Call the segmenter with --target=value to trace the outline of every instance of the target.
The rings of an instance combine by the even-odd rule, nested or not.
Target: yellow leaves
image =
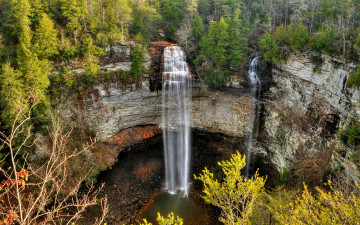
[[[281,224],[354,224],[360,224],[360,213],[359,208],[360,198],[353,194],[347,198],[342,191],[336,190],[330,186],[331,191],[327,192],[324,191],[319,188],[316,188],[317,192],[316,196],[310,192],[304,183],[304,190],[301,195],[293,202],[281,204],[279,208],[269,208],[274,214],[275,219]],[[330,180],[327,184],[331,184]]]
[[[158,211],[156,222],[157,221],[159,225],[183,225],[183,220],[177,216],[175,219],[175,215],[171,212],[165,219]],[[142,225],[152,225],[152,223],[147,222],[146,218],[145,220],[144,218],[143,223],[139,224]]]
[[[238,153],[232,155],[230,159],[225,161],[219,162],[218,165],[221,166],[225,176],[221,183],[214,179],[212,174],[206,167],[203,171],[203,173],[198,176],[194,175],[195,179],[201,180],[204,185],[204,191],[203,189],[204,196],[202,196],[205,201],[219,207],[222,211],[221,217],[219,220],[227,224],[231,223],[234,224],[248,224],[250,215],[253,209],[253,205],[257,198],[263,190],[265,184],[266,178],[259,177],[258,173],[257,171],[252,178],[244,179],[241,174],[241,170],[246,166],[246,157],[237,152]]]

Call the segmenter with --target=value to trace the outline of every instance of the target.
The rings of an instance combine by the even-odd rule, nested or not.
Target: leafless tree
[[[12,224],[14,223],[23,225],[34,224],[70,224],[78,220],[87,207],[100,203],[103,209],[103,216],[97,220],[98,224],[102,223],[108,210],[107,198],[98,199],[98,195],[101,188],[96,190],[92,187],[84,194],[78,195],[78,190],[85,177],[76,180],[75,185],[69,185],[69,180],[74,178],[69,178],[67,170],[71,159],[77,156],[94,144],[94,140],[79,150],[68,151],[67,145],[70,140],[71,129],[65,133],[59,120],[54,120],[53,124],[48,130],[50,141],[48,146],[38,145],[37,139],[34,140],[31,125],[31,107],[29,108],[20,110],[15,119],[12,126],[8,132],[0,132],[0,149],[6,150],[7,154],[0,164],[4,165],[7,161],[11,166],[7,168],[0,168],[0,172],[3,179],[0,185],[0,218],[2,217],[0,224]],[[24,154],[26,148],[33,146],[40,149],[45,153],[46,157],[45,162],[36,164],[28,162],[28,154]],[[67,191],[63,191],[66,187]]]

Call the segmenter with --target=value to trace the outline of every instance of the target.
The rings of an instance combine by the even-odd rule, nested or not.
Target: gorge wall
[[[273,68],[272,74],[265,70],[261,76],[268,81],[261,100],[262,110],[258,119],[257,149],[271,159],[281,173],[283,166],[292,171],[296,176],[301,177],[311,173],[314,180],[319,180],[334,161],[333,150],[341,153],[342,149],[335,137],[337,130],[346,126],[353,121],[360,119],[359,97],[360,93],[357,89],[348,88],[346,84],[350,72],[355,69],[356,65],[326,56],[319,56],[312,53],[291,55],[286,62]],[[130,133],[137,127],[150,125],[161,128],[161,84],[161,62],[162,52],[166,44],[162,42],[150,43],[148,51],[150,55],[144,63],[146,73],[140,82],[124,82],[119,78],[115,76],[108,79],[100,79],[91,85],[85,85],[82,91],[64,88],[58,100],[58,112],[67,123],[74,126],[88,129],[100,141],[110,141],[125,132]],[[250,120],[252,96],[240,84],[236,92],[208,91],[196,78],[193,84],[193,101],[191,107],[192,128],[213,133],[221,133],[231,136],[244,138]],[[112,48],[103,63],[102,71],[129,71],[130,53],[130,46],[120,45]],[[128,143],[134,144],[134,140]]]
[[[151,71],[143,76],[142,80],[138,82],[122,82],[120,78],[114,76],[108,79],[104,78],[98,80],[90,85],[84,85],[82,90],[71,89],[63,88],[59,97],[57,111],[68,124],[78,127],[87,128],[96,136],[97,140],[104,141],[112,137],[122,130],[143,125],[156,125],[161,127],[161,91],[157,83],[161,82],[161,56],[166,43],[150,44],[149,52],[152,56],[152,61],[146,61],[144,65],[145,69],[150,70],[145,65],[151,65]],[[222,133],[233,136],[243,136],[243,132],[248,123],[247,117],[250,116],[250,112],[249,97],[245,95],[239,96],[218,92],[213,92],[202,88],[198,80],[194,80],[193,85],[193,100],[191,106],[192,127],[198,129],[216,133]],[[114,47],[105,61],[112,62],[101,67],[101,71],[105,72],[110,68],[116,68],[123,71],[127,68],[130,60],[130,46]],[[110,58],[121,59],[116,61]]]
[[[259,137],[259,143],[268,150],[272,160],[280,170],[284,167],[290,169],[293,174],[303,180],[308,179],[321,182],[324,174],[332,166],[340,166],[337,156],[346,154],[336,138],[336,133],[339,129],[344,128],[360,118],[359,98],[360,94],[358,89],[348,88],[347,83],[349,73],[355,69],[357,65],[324,55],[320,56],[314,53],[291,55],[286,62],[274,68],[272,74],[273,84],[265,94],[264,113],[262,128]]]

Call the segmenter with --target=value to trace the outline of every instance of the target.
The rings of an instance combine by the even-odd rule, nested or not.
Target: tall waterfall
[[[189,184],[190,154],[191,149],[190,136],[190,115],[189,103],[191,100],[191,83],[192,79],[190,75],[184,52],[179,46],[170,46],[165,48],[164,53],[164,67],[163,78],[162,101],[163,142],[164,142],[165,167],[166,185],[166,189],[171,193],[175,193],[179,191],[186,195],[188,194]]]
[[[249,171],[251,160],[252,146],[252,142],[254,130],[256,114],[257,110],[257,101],[256,99],[258,98],[261,91],[261,82],[258,76],[257,71],[257,65],[259,58],[260,57],[256,57],[250,61],[250,63],[248,73],[249,83],[250,81],[251,94],[253,101],[251,104],[251,113],[250,124],[248,132],[247,149],[247,159],[245,171],[245,176],[249,178]]]

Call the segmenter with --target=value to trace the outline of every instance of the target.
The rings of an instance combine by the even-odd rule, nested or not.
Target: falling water
[[[245,171],[245,176],[249,178],[249,171],[251,159],[252,142],[255,123],[256,111],[257,111],[256,98],[258,98],[261,91],[261,82],[258,76],[257,71],[257,65],[259,58],[260,57],[256,57],[250,61],[250,63],[248,73],[248,77],[250,82],[251,94],[253,101],[251,104],[251,117],[250,122],[248,139],[247,148],[247,159]]]
[[[163,131],[163,135],[165,162],[166,190],[173,194],[179,191],[184,195],[188,195],[189,183],[190,153],[190,132],[189,101],[191,101],[191,78],[184,53],[179,46],[170,46],[165,48],[164,53],[163,91],[162,92],[162,109]]]

